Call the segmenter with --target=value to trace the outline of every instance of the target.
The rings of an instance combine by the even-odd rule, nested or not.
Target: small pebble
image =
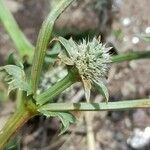
[[[122,22],[124,26],[128,26],[131,22],[132,21],[128,18],[124,18]]]
[[[150,32],[150,26],[145,29],[145,33],[149,34]]]
[[[137,37],[133,37],[132,39],[132,43],[135,44],[139,43],[139,38]]]

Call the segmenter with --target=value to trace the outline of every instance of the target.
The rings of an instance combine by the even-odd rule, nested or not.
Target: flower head
[[[106,88],[104,85],[102,81],[102,79],[106,77],[111,61],[110,54],[108,53],[111,48],[112,47],[108,47],[107,49],[106,45],[103,45],[99,40],[95,38],[91,41],[88,41],[84,40],[80,43],[78,44],[71,39],[67,40],[61,37],[60,36],[59,40],[63,45],[65,47],[66,53],[61,53],[59,56],[60,58],[65,64],[74,66],[76,67],[84,85],[86,98],[88,101],[90,97],[90,93],[91,85],[93,82],[95,85],[100,87],[103,91],[104,94],[104,88],[106,92]],[[105,91],[105,96],[108,100],[108,97],[106,97],[106,93]],[[103,90],[102,87],[104,87]]]

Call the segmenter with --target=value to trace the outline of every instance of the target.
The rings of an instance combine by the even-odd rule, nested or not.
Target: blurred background
[[[90,0],[78,0],[71,5],[60,17],[56,22],[53,36],[57,36],[60,35],[66,38],[73,37],[77,42],[84,38],[90,38],[101,35],[102,41],[113,47],[112,51],[112,55],[129,52],[130,51],[143,51],[150,50],[150,43],[139,36],[142,34],[150,34],[150,0]],[[150,150],[150,110],[137,109],[137,110],[114,112],[91,112],[89,117],[92,118],[92,124],[96,150]],[[16,144],[20,146],[22,150],[84,150],[88,149],[87,136],[87,120],[85,117],[84,113],[77,112],[76,115],[78,118],[76,125],[72,125],[66,133],[58,137],[60,124],[58,120],[54,119],[45,119],[45,117],[36,117],[27,123],[20,132],[16,138]],[[110,94],[110,101],[114,101],[130,99],[150,98],[150,60],[137,60],[133,61],[113,64],[109,72],[107,83]],[[8,8],[10,9],[21,29],[33,44],[35,45],[38,33],[41,26],[42,22],[50,10],[57,5],[59,0],[5,0]],[[41,81],[38,92],[41,92],[52,85],[61,78],[65,76],[67,72],[64,66],[52,66],[56,58],[49,58],[49,53],[47,53],[46,64],[48,67],[41,77]],[[15,109],[15,95],[13,92],[8,99],[6,85],[0,81],[0,127],[1,129],[8,117]],[[0,23],[0,66],[4,65],[7,61],[7,57],[10,52],[15,51],[15,46],[10,38],[1,22]],[[78,82],[55,99],[60,102],[62,101],[75,102],[84,100],[84,92],[82,87]],[[92,95],[92,100],[96,102],[104,101],[103,97],[93,90]],[[53,46],[53,51],[56,46]]]

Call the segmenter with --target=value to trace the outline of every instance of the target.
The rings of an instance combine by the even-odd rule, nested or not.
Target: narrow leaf
[[[78,48],[76,44],[72,39],[72,38],[68,40],[64,39],[66,38],[60,37],[58,39],[60,43],[64,46],[65,50],[64,48],[66,54],[70,57],[74,57],[76,55],[76,51]]]
[[[3,24],[6,30],[10,36],[14,43],[20,56],[23,57],[25,55],[27,55],[31,61],[32,55],[33,57],[33,52],[34,48],[30,42],[28,40],[24,34],[20,29],[13,16],[7,7],[4,1],[5,0],[0,0],[0,20]]]
[[[104,83],[102,81],[98,81],[98,82],[94,80],[95,81],[93,81],[96,88],[105,98],[106,100],[107,103],[109,99],[109,95],[108,90]]]
[[[14,136],[16,137],[11,138],[7,144],[6,143],[5,150],[20,150],[21,148],[21,144],[20,137],[18,136]]]
[[[39,33],[37,42],[35,50],[33,64],[31,74],[31,81],[34,95],[35,93],[36,95],[36,89],[37,91],[38,84],[40,77],[40,76],[42,69],[43,64],[46,52],[48,46],[50,41],[51,35],[55,21],[59,16],[66,8],[66,7],[70,5],[73,0],[61,0],[57,5],[50,13],[46,19],[43,23],[41,29]]]
[[[150,34],[142,34],[138,36],[148,42],[150,42]]]
[[[61,132],[60,134],[63,134],[65,131],[66,133],[66,131],[69,127],[69,125],[75,123],[76,121],[76,119],[71,113],[67,112],[55,112],[45,111],[41,111],[42,114],[48,117],[56,117],[60,119],[62,123]]]
[[[141,52],[143,51],[139,52],[135,51],[136,52],[129,52],[126,54],[121,54],[112,56],[112,61],[113,63],[118,62],[128,61],[132,60],[141,59],[149,59],[150,57],[150,51],[145,51]]]
[[[90,101],[90,97],[91,85],[91,81],[86,79],[83,77],[82,78],[82,79],[84,87],[85,93],[85,97],[88,103]]]

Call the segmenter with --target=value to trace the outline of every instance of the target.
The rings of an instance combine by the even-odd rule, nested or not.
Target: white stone
[[[133,37],[132,39],[132,43],[135,44],[137,44],[139,42],[139,38],[137,37]]]
[[[149,34],[150,32],[150,26],[145,29],[145,33]]]
[[[131,22],[130,18],[124,18],[122,22],[124,26],[128,26]]]

